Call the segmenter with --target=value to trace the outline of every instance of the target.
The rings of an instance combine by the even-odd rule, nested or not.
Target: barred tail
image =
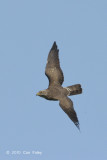
[[[74,85],[66,87],[66,88],[69,92],[69,96],[72,95],[81,94],[82,93],[82,89],[80,84],[75,84],[77,85]]]

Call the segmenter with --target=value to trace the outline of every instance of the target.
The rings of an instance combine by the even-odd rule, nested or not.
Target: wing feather
[[[59,104],[63,110],[69,117],[77,127],[79,130],[79,123],[76,112],[75,111],[73,107],[73,102],[71,101],[72,100],[67,97],[65,97],[61,99]]]
[[[60,67],[59,56],[58,54],[59,50],[58,51],[56,43],[55,41],[49,53],[46,66],[45,73],[49,80],[49,85],[53,85],[58,84],[62,85],[62,84],[64,80],[63,72],[62,71]]]

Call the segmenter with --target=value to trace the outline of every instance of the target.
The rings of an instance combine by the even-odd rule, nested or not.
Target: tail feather
[[[69,92],[69,96],[72,95],[81,94],[82,93],[82,89],[80,84],[75,84],[77,85],[74,85],[66,87],[66,88]]]

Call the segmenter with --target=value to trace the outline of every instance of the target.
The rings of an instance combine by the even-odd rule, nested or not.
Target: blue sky
[[[107,0],[76,0],[58,0],[44,0],[46,1],[38,0],[20,0],[16,1],[12,0],[0,1],[0,79],[0,148],[0,159],[9,160],[51,160],[59,159],[64,160],[96,160],[107,160],[107,155],[107,92],[106,94],[107,86]],[[48,54],[51,47],[54,41],[56,41],[59,49],[59,53],[61,68],[63,69],[65,80],[63,84],[64,87],[72,84],[81,83],[84,94],[70,97],[74,103],[74,107],[77,113],[80,123],[81,133],[74,125],[63,111],[59,108],[59,102],[49,101],[35,96],[38,91],[48,87],[48,80],[44,73]],[[27,155],[23,154],[23,151],[38,151],[42,152],[42,155],[35,155],[31,154]],[[13,155],[14,151],[20,151],[21,155],[15,154]],[[10,154],[6,154],[8,150]]]

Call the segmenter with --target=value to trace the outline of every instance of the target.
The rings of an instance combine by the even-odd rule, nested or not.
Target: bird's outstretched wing
[[[58,51],[56,43],[55,41],[49,53],[46,66],[45,73],[49,80],[49,86],[52,85],[59,84],[57,85],[62,85],[62,84],[64,80],[63,72],[62,71],[60,67],[59,57],[58,55],[59,49]]]
[[[69,117],[77,127],[79,130],[80,128],[79,127],[79,123],[76,112],[75,111],[73,107],[73,102],[71,101],[72,100],[67,97],[64,97],[60,99],[60,103],[59,104],[63,110]]]

